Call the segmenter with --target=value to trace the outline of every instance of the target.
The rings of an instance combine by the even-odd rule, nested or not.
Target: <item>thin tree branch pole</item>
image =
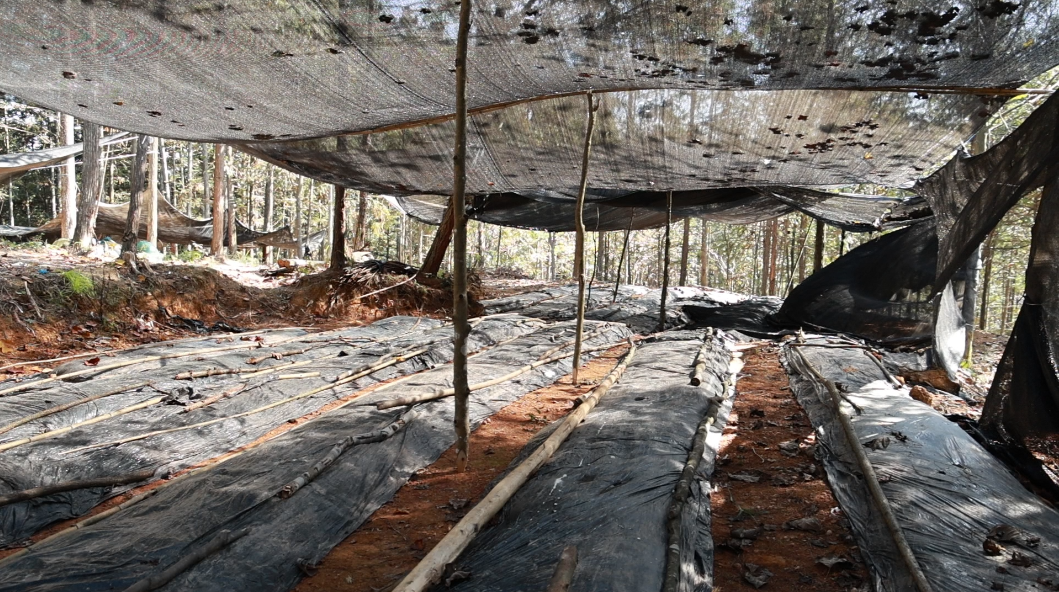
[[[55,381],[64,380],[75,377],[128,366],[136,364],[196,355],[204,355],[246,348],[251,349],[266,347],[272,347],[299,338],[297,336],[266,345],[261,342],[247,342],[236,345],[216,348],[207,348],[185,352],[176,352],[172,353],[116,362],[110,364],[95,366],[61,375],[55,375],[29,383],[23,383],[0,391],[0,396],[29,389],[39,385]]]
[[[467,75],[467,48],[470,29],[472,0],[463,0],[460,4],[460,16],[455,60],[456,94],[454,172],[453,194],[450,206],[453,218],[453,322],[455,331],[453,365],[453,383],[455,391],[455,403],[454,426],[456,438],[456,470],[461,473],[466,471],[469,458],[469,389],[467,371],[467,342],[470,331],[468,319],[467,272],[467,231],[465,190],[466,180],[466,158],[467,102],[466,97]]]
[[[505,477],[473,508],[452,529],[396,587],[394,592],[422,592],[441,579],[446,566],[456,560],[477,534],[502,508],[517,491],[555,452],[620,377],[636,353],[636,347],[634,343],[624,358],[591,393],[584,403],[569,413],[552,434],[525,460],[516,467]]]
[[[353,381],[400,362],[406,358],[394,358],[327,385],[310,390],[260,407],[236,414],[188,425],[172,428],[153,431],[117,440],[75,448],[64,452],[64,454],[71,454],[86,450],[124,444],[160,435],[204,427],[228,420],[249,416],[307,397],[329,390]],[[92,422],[100,420],[96,417]],[[164,397],[159,397],[159,401]],[[1,445],[0,450],[4,450]]]
[[[563,549],[560,555],[559,561],[547,586],[544,592],[567,592],[571,586],[578,561],[576,546],[568,546]]]
[[[89,488],[116,486],[148,480],[154,475],[156,469],[147,469],[124,475],[65,482],[23,490],[0,496],[0,506],[37,498],[63,492]]]
[[[153,381],[144,381],[132,385],[119,388],[99,394],[80,399],[46,409],[20,419],[0,427],[0,435],[9,431],[15,428],[35,420],[64,411],[77,406],[109,396],[122,393],[151,385]]]
[[[667,191],[667,202],[663,265],[661,290],[659,319],[657,331],[664,331],[666,322],[666,310],[669,280],[669,268],[671,241],[672,205],[672,191]]]
[[[812,366],[799,348],[794,348],[802,363],[817,380],[824,385],[831,398],[833,409],[842,426],[847,441],[855,457],[877,509],[882,517],[904,563],[909,570],[919,592],[932,592],[931,586],[913,553],[882,489],[879,481],[849,418],[841,408],[842,399],[841,394],[833,383],[821,374]]]
[[[345,198],[346,188],[335,184],[334,191],[333,224],[331,241],[332,247],[330,266],[332,270],[340,270],[344,268],[346,264],[345,249]]]
[[[675,488],[672,500],[667,513],[668,542],[662,592],[676,592],[680,589],[681,561],[681,543],[683,536],[681,527],[684,509],[691,490],[691,486],[705,450],[706,441],[710,427],[714,424],[723,399],[718,397],[711,402],[698,427],[692,442],[692,447]]]
[[[713,329],[709,328],[704,338],[704,342],[697,354],[690,382],[691,386],[700,386],[704,375],[706,362],[706,353],[712,348]]]
[[[188,569],[246,535],[250,532],[250,528],[245,528],[234,532],[226,530],[222,531],[208,543],[194,550],[161,572],[141,580],[126,588],[124,592],[148,592],[159,588],[171,581]]]
[[[378,411],[452,396],[456,393],[454,387],[445,389],[438,389],[429,393],[409,395],[390,400],[382,401],[376,404]],[[471,392],[497,385],[544,365],[572,356],[572,353],[557,354],[545,359],[536,361],[530,364],[521,367],[503,376],[469,386]],[[621,344],[613,343],[588,349],[581,352],[582,354],[611,349]]]
[[[587,100],[587,120],[583,152],[580,186],[575,208],[575,250],[574,273],[578,280],[578,292],[572,382],[575,386],[579,384],[579,375],[584,319],[586,304],[585,300],[584,243],[584,237],[585,231],[583,213],[588,181],[588,171],[596,109],[599,104],[593,105],[593,92],[589,91],[586,96]]]
[[[308,470],[281,488],[277,495],[282,499],[288,499],[303,487],[312,481],[351,447],[364,444],[381,442],[389,438],[401,430],[405,425],[413,420],[415,416],[414,411],[405,415],[383,428],[372,432],[348,437],[338,443],[329,451],[327,455],[318,461]]]
[[[225,144],[214,144],[215,157],[214,161],[212,207],[212,223],[211,256],[218,258],[223,258],[222,242],[224,231],[223,191],[224,177]]]
[[[197,409],[208,406],[222,399],[232,396],[241,392],[246,389],[247,385],[243,383],[229,388],[215,395],[211,396],[187,406],[182,409],[181,413],[188,413]]]
[[[158,396],[124,408],[116,411],[97,416],[88,420],[32,436],[0,444],[0,451],[4,451],[33,442],[52,438],[79,428],[136,411],[158,403],[165,399],[165,396]]]

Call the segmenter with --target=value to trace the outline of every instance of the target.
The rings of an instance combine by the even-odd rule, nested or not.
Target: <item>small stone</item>
[[[762,588],[774,574],[765,568],[751,563],[746,563],[744,566],[744,580],[755,588]]]

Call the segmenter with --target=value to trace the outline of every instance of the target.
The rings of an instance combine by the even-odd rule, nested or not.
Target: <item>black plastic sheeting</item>
[[[790,292],[779,311],[768,320],[778,326],[849,333],[878,342],[895,343],[926,343],[935,336],[935,317],[937,306],[932,292],[937,254],[937,238],[933,223],[923,223],[886,234],[859,246],[807,278]],[[950,346],[963,337],[963,326],[958,307],[950,290],[937,319],[937,343]],[[964,345],[960,342],[955,357],[962,356]],[[962,294],[962,280],[957,286]]]
[[[906,389],[894,390],[864,349],[803,347],[799,349],[820,374],[843,385],[844,394],[864,410],[858,416],[850,406],[843,404],[881,482],[881,486],[922,569],[936,592],[997,589],[1026,591],[1046,589],[1037,580],[1059,582],[1059,513],[1024,488],[1001,463],[956,425],[927,406],[910,398]],[[849,520],[878,592],[913,590],[914,586],[874,506],[832,407],[829,393],[804,368],[798,354],[786,348],[783,355],[797,400],[806,410],[817,432],[818,452],[837,500]],[[982,545],[992,529],[1005,524],[1022,532],[1021,543],[1003,542],[1005,549],[1000,556],[986,556]],[[1029,559],[1029,567],[1010,563],[1016,551]]]
[[[688,386],[689,376],[703,337],[703,332],[682,331],[642,345],[623,376],[534,477],[519,490],[494,521],[455,563],[472,577],[452,589],[460,591],[543,591],[565,546],[576,545],[579,559],[570,590],[609,592],[618,590],[658,592],[662,585],[668,544],[667,512],[675,486],[689,454],[696,429],[714,396],[727,396],[729,356],[721,339],[712,339],[707,355],[705,380],[700,387]],[[713,545],[710,527],[709,479],[731,405],[729,397],[719,410],[716,423],[709,429],[707,442],[682,520],[682,565],[681,590],[708,590],[712,588]],[[531,451],[551,430],[539,434],[526,450]]]
[[[193,357],[157,361],[100,372],[90,379],[75,383],[53,382],[43,388],[0,398],[0,423],[5,424],[38,411],[84,397],[152,379],[155,385],[103,398],[23,425],[0,436],[0,442],[12,441],[45,431],[66,427],[165,394],[173,400],[99,422],[57,436],[0,452],[0,491],[6,492],[70,481],[122,475],[155,467],[158,478],[252,442],[286,420],[300,417],[350,393],[386,379],[440,365],[452,360],[451,328],[433,320],[393,316],[366,327],[309,335],[273,348],[232,351],[200,360]],[[81,515],[102,500],[132,486],[110,490],[102,488],[69,492],[0,507],[0,544],[12,544],[56,521]],[[428,352],[333,390],[328,390],[255,414],[193,429],[158,435],[125,444],[70,453],[75,448],[236,415],[328,384],[341,372],[375,363],[382,355],[427,346]],[[226,375],[190,380],[174,380],[177,373],[212,368],[247,368],[246,359],[301,349],[309,345],[315,348],[307,352],[257,364],[262,369],[292,361],[315,360],[311,363],[257,378]],[[509,316],[483,319],[471,333],[469,345],[471,352],[536,330],[544,324],[538,321]],[[168,349],[165,344],[122,354],[104,360],[137,359],[153,352],[193,351],[214,340],[181,342]],[[181,413],[184,405],[242,384],[246,390],[191,413]],[[320,377],[276,381],[276,374],[320,372]],[[280,330],[263,335],[268,339],[305,333]],[[71,362],[73,369],[86,369],[82,362]]]
[[[779,311],[783,300],[777,297],[755,296],[736,303],[721,302],[709,303],[683,304],[682,311],[689,317],[691,327],[710,327],[738,331],[744,334],[767,338],[777,337],[782,333],[791,332],[780,330],[769,322],[769,317]]]
[[[404,413],[403,409],[376,411],[374,403],[425,385],[429,390],[451,386],[451,368],[437,368],[403,383],[403,387],[371,394],[353,404],[325,414],[235,458],[162,489],[158,494],[109,518],[64,537],[42,541],[0,570],[0,590],[71,590],[88,591],[120,589],[173,563],[177,558],[226,529],[252,528],[248,535],[180,575],[165,590],[286,591],[303,576],[297,561],[317,562],[391,497],[413,472],[433,462],[454,442],[451,398],[417,405],[415,418],[400,432],[383,442],[351,448],[313,482],[285,501],[275,496],[280,488],[326,454],[335,443],[350,435],[370,432],[389,424]],[[470,358],[469,375],[471,384],[505,374],[572,337],[573,323],[551,325]],[[569,358],[536,369],[506,383],[471,393],[470,415],[472,427],[526,393],[552,383],[571,369]],[[601,334],[586,342],[589,346],[618,342],[630,334],[621,325],[607,325]],[[601,326],[589,321],[586,328],[592,332]]]
[[[745,328],[767,333],[768,328],[752,324],[761,311],[774,312],[780,302],[774,298],[753,298],[721,290],[685,286],[668,289],[666,313],[666,330],[693,325],[703,327],[709,326],[725,329]],[[591,290],[586,290],[586,319],[625,323],[636,333],[647,334],[658,330],[661,290],[631,285],[620,285],[615,298],[614,285],[594,284]],[[548,320],[568,320],[575,317],[577,305],[577,285],[567,285],[485,301],[481,303],[487,313],[515,312],[526,316]],[[694,322],[690,311],[695,309],[708,309],[716,313],[705,322]],[[710,313],[698,310],[701,319]],[[737,305],[729,310],[728,305]]]

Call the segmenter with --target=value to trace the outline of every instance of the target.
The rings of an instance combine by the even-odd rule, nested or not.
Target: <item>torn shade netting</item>
[[[1005,441],[1023,443],[1028,439],[1059,435],[1059,231],[1059,195],[1054,176],[1045,187],[1033,230],[1029,266],[1027,271],[1025,299],[997,370],[982,414],[981,425],[989,433]]]
[[[937,255],[937,237],[933,223],[927,222],[889,233],[857,247],[809,277],[790,292],[778,313],[768,319],[777,326],[812,329],[823,329],[852,334],[883,343],[912,343],[929,341],[937,329],[940,342],[948,344],[950,335],[958,332],[961,339],[963,327],[957,306],[942,307],[941,316],[935,329],[935,298],[932,293]],[[965,277],[961,276],[953,283],[954,297],[962,299]],[[962,340],[960,350],[949,357],[962,355]]]
[[[0,88],[24,99],[81,118],[140,133],[199,141],[239,141],[319,137],[451,116],[454,103],[453,65],[459,6],[450,1],[271,3],[243,0],[218,3],[172,0],[163,3],[6,1],[0,6],[0,35],[6,58],[0,66]],[[934,89],[1011,87],[1059,63],[1057,6],[1048,2],[1008,2],[1001,0],[896,0],[889,2],[806,0],[781,6],[759,1],[656,3],[542,1],[527,5],[502,1],[474,3],[469,44],[469,107],[474,110],[552,95],[598,90],[677,88],[692,89]]]
[[[834,193],[795,187],[773,187],[769,188],[739,188],[673,192],[673,218],[694,217],[734,224],[747,224],[798,211],[847,231],[864,232],[889,229],[928,218],[932,215],[923,198],[902,198]],[[567,199],[544,196],[526,197],[512,193],[475,195],[468,208],[469,218],[492,224],[550,231],[570,231],[574,229],[576,202]],[[583,214],[586,230],[593,231],[633,230],[661,227],[666,224],[666,196],[659,192],[635,192],[617,198],[586,202]],[[437,195],[417,195],[397,198],[400,207],[415,219],[432,224],[440,224],[450,198]]]
[[[79,143],[31,152],[13,153],[0,155],[0,183],[5,183],[18,177],[32,170],[57,164],[82,153],[83,145]]]

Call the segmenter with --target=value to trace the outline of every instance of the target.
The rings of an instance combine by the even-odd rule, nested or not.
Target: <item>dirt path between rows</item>
[[[823,477],[823,468],[812,456],[816,441],[809,419],[793,397],[785,371],[778,362],[777,347],[770,344],[744,353],[745,364],[737,384],[733,411],[723,437],[714,478],[714,491],[711,497],[714,541],[717,547],[715,562],[715,591],[720,592],[755,589],[752,580],[767,590],[853,591],[865,589],[867,573],[843,515]]]
[[[450,448],[432,465],[420,471],[363,525],[349,537],[331,551],[312,576],[305,579],[294,589],[298,592],[328,592],[336,590],[355,592],[379,592],[393,588],[485,494],[489,485],[514,459],[536,433],[553,421],[566,415],[572,408],[572,401],[595,386],[617,363],[628,347],[619,346],[586,364],[581,371],[582,385],[574,387],[568,374],[552,385],[530,393],[498,412],[472,433],[470,443],[471,453],[468,471],[460,475],[455,472],[455,448]]]

